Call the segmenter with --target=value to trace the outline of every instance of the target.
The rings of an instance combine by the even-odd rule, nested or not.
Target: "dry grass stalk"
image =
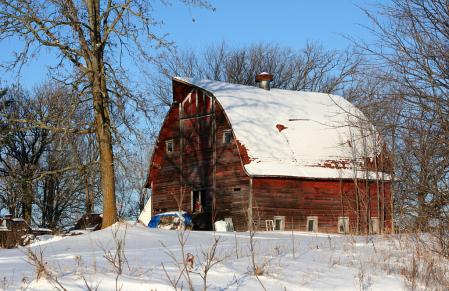
[[[43,277],[47,277],[51,283],[55,283],[58,287],[65,291],[67,291],[59,281],[57,277],[53,273],[54,267],[48,270],[47,262],[45,262],[43,257],[43,253],[45,249],[43,251],[39,246],[34,253],[29,246],[25,251],[19,250],[26,255],[27,259],[25,261],[36,269],[37,277],[37,281]]]
[[[129,264],[125,254],[126,238],[127,229],[127,225],[125,223],[125,231],[123,237],[119,237],[118,233],[120,228],[120,223],[117,228],[112,227],[111,230],[112,236],[115,246],[115,250],[112,252],[112,248],[108,248],[109,242],[106,246],[101,243],[101,241],[97,243],[97,244],[103,252],[103,256],[115,269],[117,275],[121,275],[126,264],[128,267],[129,272],[130,270]]]

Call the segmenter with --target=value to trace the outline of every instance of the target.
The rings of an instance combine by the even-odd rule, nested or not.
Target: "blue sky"
[[[261,41],[278,43],[282,46],[290,46],[294,48],[304,47],[306,41],[320,41],[326,49],[344,49],[351,43],[341,35],[352,37],[359,37],[368,41],[372,40],[369,34],[361,25],[372,27],[373,23],[367,17],[356,5],[374,10],[368,3],[374,3],[355,0],[263,0],[210,0],[215,10],[190,8],[173,0],[173,6],[166,8],[155,1],[155,10],[154,18],[165,23],[161,28],[155,28],[155,32],[161,34],[169,32],[168,39],[172,40],[181,47],[185,44],[191,47],[198,48],[212,42],[219,42],[223,40],[232,45],[246,44]],[[39,60],[34,60],[28,65],[22,69],[22,80],[28,87],[44,79],[47,72],[46,65],[56,64],[55,54],[47,53],[43,50],[39,56]],[[19,50],[20,43],[16,40],[0,42],[0,62],[11,60],[14,49]],[[4,85],[11,82],[11,73],[0,74],[0,79]],[[381,0],[385,4],[389,4],[390,0]]]

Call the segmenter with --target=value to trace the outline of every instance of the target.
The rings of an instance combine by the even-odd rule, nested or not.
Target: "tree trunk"
[[[115,194],[114,167],[112,141],[109,112],[108,109],[106,99],[102,93],[97,91],[94,95],[95,123],[96,135],[99,146],[101,170],[103,202],[103,221],[102,228],[105,228],[115,223],[117,220],[116,199]]]
[[[109,98],[106,83],[106,76],[103,55],[104,45],[101,44],[101,21],[99,0],[88,0],[89,22],[91,29],[90,34],[91,48],[89,61],[90,79],[92,87],[95,131],[99,149],[101,170],[103,203],[103,216],[102,229],[110,226],[117,221],[117,215],[115,191],[114,167],[111,126],[111,119],[108,102]]]
[[[427,223],[428,221],[427,216],[426,203],[425,198],[427,193],[423,191],[418,190],[418,195],[417,193],[418,199],[418,221],[417,226],[418,230],[423,232],[426,231],[427,227]]]
[[[105,228],[113,224],[117,221],[117,216],[115,190],[114,167],[112,140],[112,136],[110,122],[110,117],[108,105],[108,94],[106,89],[105,80],[104,69],[99,64],[97,73],[94,73],[93,92],[93,100],[96,136],[99,147],[101,171],[102,190],[103,198],[103,221],[102,228]]]
[[[84,181],[85,190],[86,208],[86,212],[87,214],[92,213],[91,211],[92,209],[91,204],[89,184],[89,179],[88,174],[89,174],[86,170],[83,175]]]
[[[29,179],[23,179],[26,180],[22,182],[22,188],[23,194],[22,192],[23,197],[22,202],[22,216],[26,222],[30,225],[31,225],[32,205],[33,198],[32,195],[31,182],[30,184]]]

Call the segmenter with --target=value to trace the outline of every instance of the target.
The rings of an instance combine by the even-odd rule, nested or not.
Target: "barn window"
[[[338,220],[338,232],[341,233],[348,233],[349,231],[349,218],[347,217],[339,217]]]
[[[379,226],[379,222],[377,216],[376,218],[372,218],[370,219],[369,230],[371,234],[379,233],[378,232]]]
[[[285,227],[285,216],[275,216],[274,219],[274,230],[278,230],[283,231]]]
[[[173,140],[168,140],[170,141],[166,141],[166,153],[171,154],[169,153],[173,153]]]
[[[230,144],[231,142],[232,137],[232,133],[231,130],[227,130],[223,131],[223,144]]]
[[[206,194],[206,190],[196,190],[191,192],[193,194],[191,195],[192,201],[191,199],[192,207],[192,212],[202,212],[206,210],[206,200],[207,202]]]
[[[307,231],[314,232],[316,232],[318,229],[318,217],[316,216],[308,216],[307,219]]]

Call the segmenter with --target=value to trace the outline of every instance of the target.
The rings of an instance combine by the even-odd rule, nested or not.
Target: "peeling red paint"
[[[388,171],[390,167],[387,159],[382,160],[382,155],[378,155],[375,157],[367,157],[362,159],[362,161],[357,163],[357,167],[362,170],[376,171],[376,165],[379,172],[382,168],[386,173],[390,173],[392,171]],[[346,159],[348,160],[326,160],[321,163],[314,165],[310,165],[310,167],[318,167],[334,169],[351,169],[354,164],[354,160]],[[377,164],[375,163],[377,158]]]
[[[277,124],[276,127],[279,131],[280,132],[283,130],[288,128],[289,127],[285,127],[285,126],[281,124]]]
[[[236,140],[239,150],[242,161],[244,165],[250,164],[251,160],[252,161],[249,156],[246,147],[242,144],[241,144],[239,140]]]
[[[353,161],[349,160],[326,160],[321,164],[320,164],[309,166],[312,167],[318,167],[334,169],[348,169],[350,168],[349,165],[353,164]]]

